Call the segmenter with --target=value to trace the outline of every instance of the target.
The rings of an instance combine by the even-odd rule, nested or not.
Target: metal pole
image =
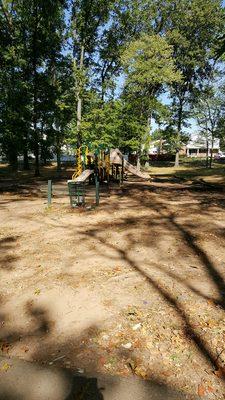
[[[50,206],[52,202],[52,181],[50,180],[48,180],[48,206]]]

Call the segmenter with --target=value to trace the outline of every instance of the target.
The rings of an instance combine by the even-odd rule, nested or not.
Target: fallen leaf
[[[213,393],[214,392],[214,388],[210,386],[208,386],[207,390],[208,388],[208,392]]]
[[[172,372],[167,370],[168,371],[163,371],[162,374],[164,376],[169,377],[174,374]]]
[[[6,362],[4,363],[3,364],[1,368],[2,371],[7,372],[9,368],[10,370],[11,366]]]
[[[140,329],[142,325],[140,324],[142,323],[139,323],[135,325],[132,327],[132,330],[136,331],[136,330]]]
[[[178,358],[177,354],[172,354],[170,357],[171,360],[173,361],[177,361],[178,359]]]
[[[142,341],[139,339],[135,339],[134,343],[133,344],[135,348],[139,348],[142,347]]]
[[[103,366],[104,366],[105,362],[106,364],[106,359],[104,357],[100,357],[99,362],[100,365]]]
[[[198,394],[201,398],[202,397],[206,394],[206,390],[204,386],[201,384],[199,384],[198,387]]]
[[[21,350],[25,352],[25,353],[29,351],[29,348],[27,346],[24,346],[20,349],[23,349]]]
[[[126,349],[131,349],[132,345],[131,343],[125,343],[127,344],[122,344],[121,346]]]
[[[134,371],[136,375],[144,379],[148,378],[147,377],[147,374],[145,370],[144,371],[143,367],[136,367]]]
[[[120,375],[125,377],[129,376],[130,373],[127,367],[127,369],[123,368],[125,369],[121,369],[118,371]]]

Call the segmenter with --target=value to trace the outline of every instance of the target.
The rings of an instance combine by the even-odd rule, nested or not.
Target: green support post
[[[71,208],[72,207],[84,206],[85,204],[85,184],[83,183],[77,183],[73,181],[69,181],[68,184]]]
[[[48,206],[51,206],[52,200],[52,181],[50,180],[48,180]]]
[[[99,182],[96,175],[95,176],[95,180],[96,194],[96,206],[99,206],[100,199],[99,192]]]

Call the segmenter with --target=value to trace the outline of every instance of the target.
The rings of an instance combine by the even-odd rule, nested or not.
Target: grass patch
[[[151,166],[149,169],[150,174],[160,177],[174,177],[179,178],[186,181],[192,180],[194,181],[202,179],[203,180],[210,183],[217,183],[221,184],[225,183],[225,164],[218,163],[215,160],[211,169],[204,166],[206,160],[190,159],[182,159],[179,167],[175,167],[167,164],[163,166],[162,164],[159,166]]]
[[[62,169],[60,173],[57,170],[56,163],[52,163],[48,165],[44,166],[40,166],[40,177],[34,177],[35,170],[34,166],[31,162],[30,166],[30,170],[24,171],[20,165],[17,172],[12,171],[11,167],[7,164],[0,163],[0,180],[4,181],[5,180],[12,180],[18,182],[29,182],[31,183],[35,181],[53,179],[60,179],[58,178],[66,179],[70,179],[74,171],[72,166],[62,166]]]

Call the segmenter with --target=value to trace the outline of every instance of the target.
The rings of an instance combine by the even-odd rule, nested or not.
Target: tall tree
[[[59,0],[54,1],[52,0],[27,0],[24,12],[24,16],[27,21],[27,25],[29,30],[28,38],[30,39],[29,41],[28,60],[30,61],[32,78],[32,125],[33,135],[32,133],[34,147],[35,161],[36,168],[35,169],[35,175],[38,176],[40,172],[39,171],[40,131],[40,113],[39,100],[41,96],[41,92],[43,71],[49,59],[54,62],[54,55],[52,56],[52,50],[56,46],[60,46],[57,41],[60,30],[60,26],[62,15],[61,9],[63,2]],[[30,7],[27,6],[29,2]]]
[[[100,0],[95,0],[91,1],[85,0],[72,0],[71,15],[71,30],[73,53],[73,65],[75,84],[76,104],[77,108],[76,112],[77,138],[77,146],[79,147],[82,142],[82,134],[81,130],[82,114],[83,100],[87,83],[87,79],[89,70],[93,64],[93,59],[96,47],[96,43],[99,39],[99,36],[104,25],[107,22],[112,1]]]
[[[195,114],[198,124],[200,128],[200,138],[205,140],[207,149],[207,155],[206,166],[212,168],[213,156],[213,151],[215,140],[219,135],[218,131],[219,125],[221,120],[224,115],[225,107],[224,99],[221,95],[220,91],[214,86],[208,84],[201,92],[201,96],[198,96],[197,102],[195,106]],[[209,147],[210,149],[210,157],[208,164]]]
[[[21,71],[21,66],[23,61],[21,58],[21,48],[20,35],[17,16],[15,12],[15,3],[3,0],[0,3],[0,33],[1,37],[0,52],[0,59],[1,63],[0,76],[1,98],[0,107],[0,133],[1,147],[13,169],[17,169],[17,162],[18,156],[22,148],[23,129],[25,128],[24,119],[25,108],[24,99],[24,93],[26,89],[23,83]]]
[[[124,53],[123,58],[126,76],[125,85],[125,91],[127,100],[133,103],[134,107],[133,111],[143,126],[145,120],[145,137],[140,138],[137,151],[140,157],[142,143],[150,133],[152,114],[158,105],[157,96],[165,89],[165,85],[180,81],[182,78],[180,73],[176,71],[172,57],[172,47],[168,44],[164,38],[158,35],[152,35],[150,36],[145,34],[131,44]]]
[[[5,47],[2,52],[5,63],[5,68],[3,71],[3,77],[7,80],[6,91],[6,97],[11,103],[10,109],[13,116],[10,121],[16,120],[15,125],[11,126],[6,117],[3,118],[7,126],[7,132],[4,136],[3,145],[7,137],[11,138],[16,137],[16,141],[12,147],[16,153],[21,152],[21,146],[24,153],[25,166],[28,166],[28,150],[29,144],[35,155],[35,174],[39,176],[40,141],[41,143],[41,125],[43,125],[41,119],[41,109],[43,97],[43,93],[46,89],[45,80],[45,73],[50,59],[52,59],[52,54],[55,50],[59,51],[60,44],[62,40],[61,33],[61,26],[63,19],[63,8],[64,2],[61,0],[18,0],[17,2],[2,0],[0,9],[3,22],[4,35],[6,39]],[[21,130],[22,138],[19,133]]]
[[[183,78],[181,82],[173,84],[171,92],[174,114],[174,120],[176,121],[177,135],[177,141],[178,145],[176,151],[176,158],[175,165],[179,166],[179,156],[180,144],[179,144],[183,126],[190,114],[189,111],[191,103],[191,96],[198,80],[202,80],[211,67],[213,53],[213,49],[216,44],[218,35],[223,25],[223,21],[224,15],[220,0],[183,0],[173,2],[174,11],[170,15],[171,28],[167,30],[167,37],[169,41],[173,46],[174,50],[174,56],[175,64],[182,74]]]

